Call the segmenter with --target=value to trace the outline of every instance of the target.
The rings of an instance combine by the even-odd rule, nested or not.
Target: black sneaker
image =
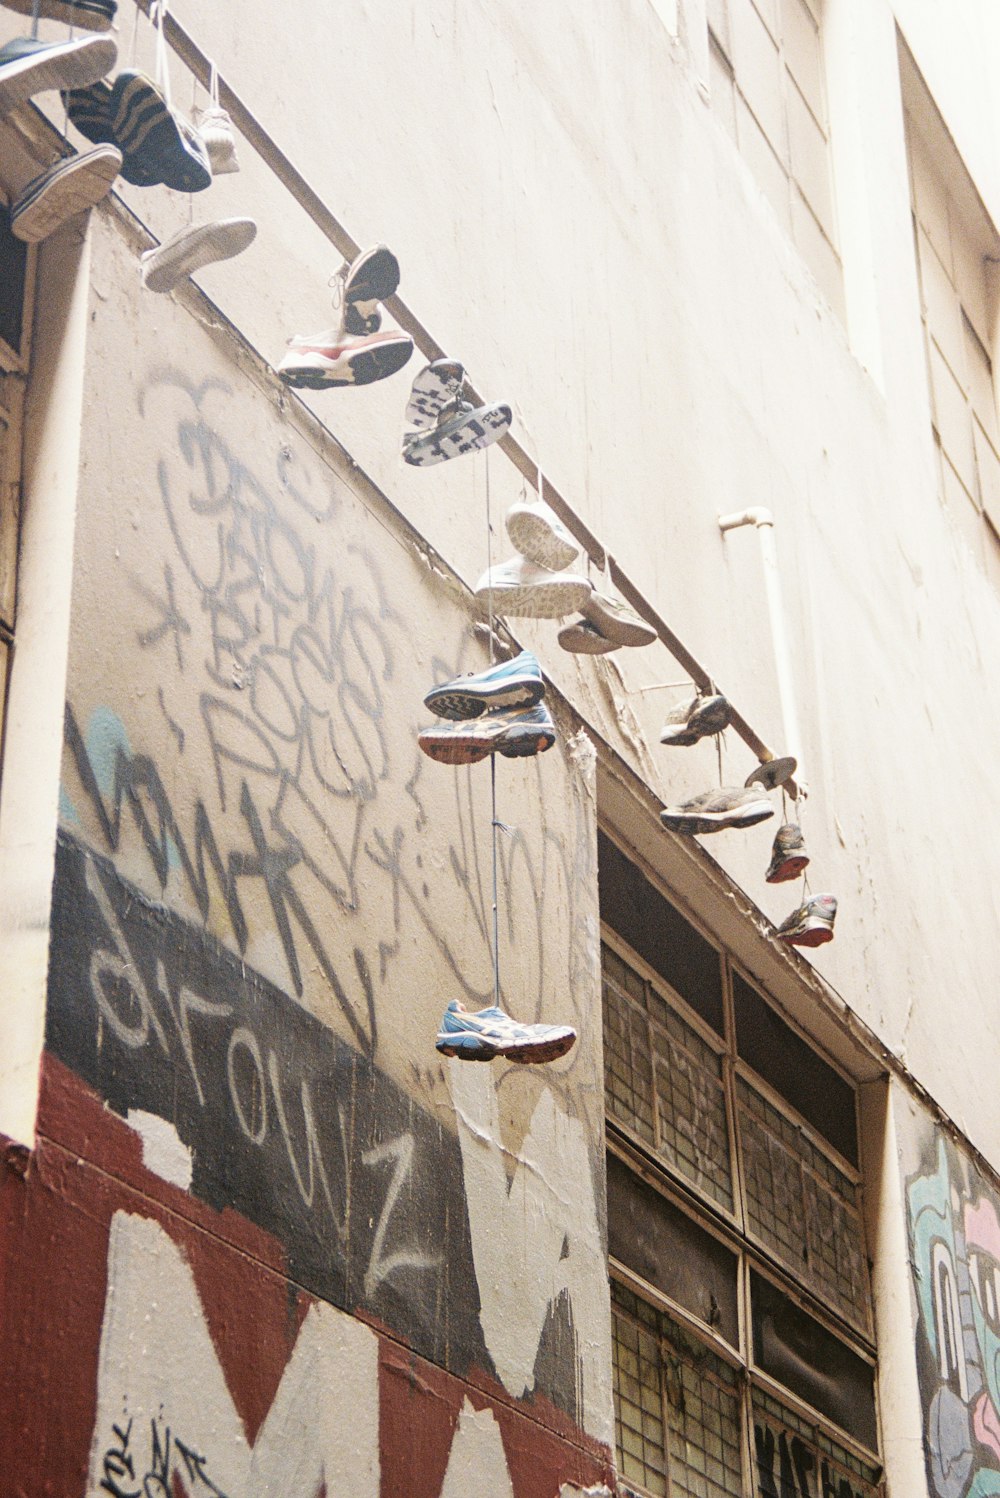
[[[733,827],[749,827],[772,816],[775,810],[764,793],[758,789],[724,787],[700,795],[677,807],[666,807],[660,814],[663,825],[676,832],[688,835],[697,835],[720,831]]]

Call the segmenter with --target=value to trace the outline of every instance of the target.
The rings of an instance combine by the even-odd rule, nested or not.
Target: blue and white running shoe
[[[479,717],[489,708],[534,706],[544,697],[545,687],[537,658],[531,652],[523,651],[510,661],[499,663],[478,673],[457,677],[431,689],[424,699],[425,705],[438,716],[454,720],[464,720]]]
[[[536,1024],[520,1024],[498,1007],[492,1006],[477,1012],[470,1012],[456,999],[446,1007],[435,1048],[444,1055],[472,1061],[489,1061],[497,1057],[522,1064],[550,1062],[566,1054],[576,1042],[576,1031],[570,1027]]]

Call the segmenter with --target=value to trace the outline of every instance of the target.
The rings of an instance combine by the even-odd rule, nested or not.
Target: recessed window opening
[[[1000,264],[1000,236],[995,229],[906,46],[900,38],[899,49],[910,177],[911,210],[931,404],[931,421],[936,453],[939,498],[978,547],[988,548],[1000,566],[1000,437],[994,365],[993,332],[997,298],[997,269]]]
[[[843,277],[836,232],[823,49],[821,0],[708,0],[710,83],[713,108],[740,151],[782,225],[808,265],[832,308],[844,319]]]
[[[876,1362],[861,1203],[856,1092],[850,1080],[782,1017],[723,949],[702,933],[608,837],[599,844],[608,1173],[609,1252],[612,1289],[616,1439],[620,1476],[642,1492],[715,1498],[795,1492],[869,1498],[882,1493],[876,1417]],[[721,995],[721,1018],[716,1026],[703,1012],[706,991]],[[699,954],[701,982],[684,995],[691,980],[691,951]]]

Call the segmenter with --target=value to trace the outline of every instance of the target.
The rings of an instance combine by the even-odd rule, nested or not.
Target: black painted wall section
[[[458,1140],[350,1046],[203,931],[124,882],[110,863],[60,833],[52,925],[47,1046],[122,1115],[137,1108],[170,1120],[193,1155],[192,1193],[217,1208],[231,1207],[276,1237],[287,1249],[290,1274],[309,1291],[351,1312],[364,1307],[424,1356],[462,1376],[474,1366],[495,1377],[482,1334]],[[577,1419],[576,1371],[573,1356],[552,1356],[551,1338],[540,1359],[538,1391]],[[556,1332],[566,1310],[558,1308],[551,1331],[558,1345],[568,1340]]]

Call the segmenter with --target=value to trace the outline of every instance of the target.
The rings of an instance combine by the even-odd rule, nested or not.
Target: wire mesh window
[[[756,1492],[763,1498],[788,1491],[817,1498],[876,1498],[880,1493],[881,1467],[865,1460],[831,1437],[818,1425],[810,1422],[764,1390],[753,1389],[752,1403]]]
[[[871,1308],[860,1194],[855,1090],[719,952],[725,1002],[719,1033],[687,1004],[670,980],[669,950],[660,951],[654,972],[611,925],[602,896],[605,1089],[609,1147],[609,1240],[613,1278],[616,1438],[622,1479],[651,1494],[775,1498],[786,1491],[802,1498],[871,1498],[879,1489]]]
[[[606,1100],[607,1112],[653,1147],[657,1154],[726,1209],[732,1210],[734,1202],[721,1056],[669,1004],[657,990],[606,945],[603,949],[603,996]]]
[[[743,1156],[747,1230],[769,1247],[792,1273],[808,1278],[811,1287],[836,1308],[858,1331],[870,1331],[869,1301],[861,1219],[855,1183],[812,1143],[808,1136],[743,1078],[736,1083],[738,1125]]]
[[[616,1438],[622,1477],[659,1496],[668,1492],[665,1452],[669,1451],[669,1492],[694,1498],[739,1498],[743,1491],[741,1401],[738,1372],[682,1330],[679,1325],[618,1283],[612,1282]]]

